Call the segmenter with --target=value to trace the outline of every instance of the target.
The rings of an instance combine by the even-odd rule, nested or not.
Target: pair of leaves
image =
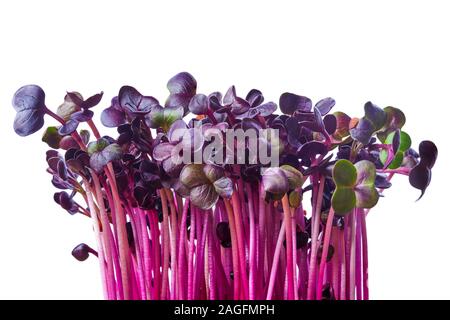
[[[382,164],[386,166],[390,169],[397,169],[402,165],[404,156],[404,152],[410,148],[411,144],[411,139],[409,135],[404,131],[396,130],[395,132],[391,132],[385,139],[385,144],[390,145],[390,150],[388,151],[384,149],[380,151],[379,157]]]
[[[265,169],[262,175],[262,182],[266,193],[270,193],[273,198],[277,199],[281,199],[283,195],[287,193],[288,191],[292,191],[302,186],[304,182],[304,178],[301,172],[289,165],[283,165],[280,167],[273,167]]]
[[[336,214],[341,216],[350,213],[355,207],[360,208],[372,208],[378,201],[379,195],[375,187],[376,169],[373,163],[367,160],[358,161],[354,166],[350,161],[344,159],[336,162],[336,163],[333,169],[333,178],[336,188],[332,197],[332,206]]]
[[[41,129],[44,124],[44,115],[46,114],[45,97],[44,91],[38,85],[27,85],[18,89],[14,95],[12,103],[15,110],[17,112],[14,121],[13,129],[20,136],[27,136]]]
[[[165,107],[172,108],[176,109],[180,107],[184,110],[182,115],[186,115],[188,113],[188,109],[189,103],[191,99],[196,93],[197,85],[196,81],[192,75],[186,72],[181,72],[176,75],[169,80],[167,84],[167,87],[170,93],[170,94],[165,103]]]
[[[142,95],[138,90],[131,86],[124,86],[120,88],[118,96],[113,98],[110,106],[103,111],[101,115],[101,123],[107,127],[117,127],[126,123],[127,121],[127,116],[132,119],[144,116],[151,112],[154,107],[158,106],[160,107],[158,100],[153,97]]]
[[[64,136],[73,133],[78,127],[79,123],[84,122],[91,120],[94,114],[93,111],[89,110],[91,108],[97,105],[101,100],[103,95],[103,91],[90,97],[85,100],[82,97],[78,92],[68,92],[65,98],[65,103],[61,105],[59,110],[63,117],[66,121],[58,130],[59,134]]]
[[[220,195],[222,198],[230,198],[233,192],[233,181],[229,178],[225,176],[223,168],[209,164],[204,165],[202,164],[188,164],[182,170],[179,177],[180,181],[189,191],[189,196],[192,203],[193,204],[198,207],[205,210],[212,208],[216,203]]]
[[[429,185],[431,180],[431,170],[433,167],[437,158],[438,150],[435,144],[431,141],[426,141],[420,142],[419,148],[420,162],[410,171],[409,176],[409,181],[412,186],[417,189],[421,190],[421,194],[418,200],[424,195],[425,191]]]
[[[121,148],[118,144],[114,143],[110,143],[106,138],[102,138],[98,140],[90,143],[89,142],[88,148],[88,152],[90,156],[90,166],[93,170],[97,172],[101,172],[106,164],[112,161],[121,159],[123,154]]]
[[[73,137],[69,135],[63,136],[59,134],[58,127],[54,126],[49,126],[45,131],[41,140],[46,143],[50,147],[54,149],[58,149],[60,148],[66,150],[70,150],[68,149],[74,148],[78,149],[79,145]],[[89,131],[85,130],[81,130],[80,135],[84,144],[87,144],[89,141],[90,135]]]
[[[371,138],[373,134],[379,130],[385,125],[386,121],[386,114],[384,110],[375,105],[369,101],[364,105],[365,114],[363,118],[359,119],[358,123],[354,128],[350,129],[350,133],[353,139],[358,141],[365,145],[369,143]]]
[[[386,138],[393,132],[402,128],[406,122],[406,118],[404,114],[400,109],[389,106],[384,108],[384,111],[386,115],[386,120],[384,125],[377,134],[377,136],[381,142],[385,143]]]
[[[78,212],[78,207],[71,196],[66,192],[65,191],[61,191],[54,194],[54,201],[58,204],[64,209],[68,211],[72,215]]]

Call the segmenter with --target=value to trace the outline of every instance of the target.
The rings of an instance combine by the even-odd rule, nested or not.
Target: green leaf
[[[336,129],[333,135],[333,138],[339,141],[346,137],[350,134],[349,130],[349,126],[351,119],[348,115],[343,112],[338,111],[333,114],[335,116],[337,124]]]
[[[375,187],[376,170],[375,165],[371,162],[367,160],[362,160],[355,164],[355,167],[357,171],[357,183],[354,189],[356,197],[356,207],[361,208],[371,208],[377,204],[379,197],[379,195]]]
[[[400,133],[400,140],[399,147],[393,159],[387,168],[391,169],[395,169],[399,168],[402,164],[404,153],[407,150],[411,147],[411,138],[406,132],[402,131]],[[387,160],[388,156],[388,152],[384,149],[380,151],[379,157],[382,164],[384,165]],[[391,132],[386,138],[384,142],[386,144],[392,144],[396,132]]]
[[[290,207],[294,208],[298,208],[300,206],[302,199],[301,195],[300,197],[300,192],[299,192],[295,190],[289,193],[289,201]]]
[[[304,178],[301,172],[289,165],[282,165],[280,168],[283,170],[288,180],[290,190],[293,190],[302,186],[304,182]]]
[[[99,152],[105,149],[109,144],[108,140],[104,139],[105,138],[101,138],[96,141],[93,141],[88,144],[87,149],[89,155],[91,155],[97,152]]]
[[[355,207],[356,203],[356,197],[355,193],[352,188],[348,187],[337,187],[333,194],[331,202],[334,210],[335,210],[335,214],[341,216],[346,215],[351,212],[351,210]]]
[[[177,120],[182,119],[184,112],[183,106],[175,107],[166,107],[164,108],[156,104],[152,109],[146,116],[146,124],[151,128],[162,128],[166,133],[172,124]]]
[[[370,208],[377,204],[379,196],[374,184],[375,183],[376,171],[375,165],[371,162],[367,160],[360,161],[354,165],[347,160],[339,160],[335,165],[333,172],[333,177],[336,187],[332,197],[332,205],[337,215],[344,215],[351,211],[355,206],[359,208]]]
[[[384,108],[384,110],[386,114],[386,121],[382,129],[377,133],[378,139],[384,144],[387,137],[390,133],[402,128],[406,122],[406,118],[404,114],[400,109],[389,106]]]
[[[355,166],[349,161],[344,159],[340,159],[342,160],[337,161],[333,169],[333,178],[336,186],[351,187],[355,185],[357,177],[357,172]]]
[[[186,186],[187,188],[191,189],[198,186],[205,184],[209,184],[210,182],[206,176],[203,170],[204,165],[200,164],[187,164],[182,170],[179,178],[182,184]]]
[[[48,144],[48,146],[54,149],[59,149],[59,145],[62,138],[62,137],[58,132],[58,128],[54,126],[51,126],[47,128],[42,137],[42,141]]]

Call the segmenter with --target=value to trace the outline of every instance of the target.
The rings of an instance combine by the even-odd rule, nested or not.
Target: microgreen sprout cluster
[[[102,102],[103,91],[85,99],[79,92],[68,92],[55,112],[46,107],[44,91],[37,85],[25,85],[14,94],[13,105],[17,113],[13,128],[19,136],[27,136],[41,129],[47,116],[58,122],[44,130],[42,139],[50,149],[46,154],[47,170],[56,189],[53,200],[70,214],[89,217],[96,236],[95,249],[83,243],[73,248],[72,255],[81,262],[93,255],[98,258],[105,299],[301,299],[368,299],[368,252],[366,215],[377,204],[383,191],[391,186],[390,180],[395,174],[408,176],[411,186],[421,191],[421,198],[429,185],[438,150],[432,141],[422,141],[415,152],[409,135],[403,129],[406,118],[400,109],[392,107],[381,108],[368,101],[364,106],[364,115],[358,118],[339,111],[331,113],[336,101],[327,97],[314,104],[309,98],[288,92],[281,94],[278,103],[267,101],[259,90],[253,89],[245,96],[239,96],[233,85],[223,96],[219,91],[209,94],[197,93],[197,81],[189,73],[181,72],[168,81],[169,96],[163,103],[151,96],[145,96],[131,86],[123,86],[101,114],[102,125],[118,130],[115,137],[103,135],[93,122],[93,108]]]

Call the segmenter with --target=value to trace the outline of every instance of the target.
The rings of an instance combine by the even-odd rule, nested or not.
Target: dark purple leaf
[[[318,155],[319,156],[325,156],[328,151],[326,146],[322,143],[317,141],[312,141],[307,143],[306,143],[299,148],[297,152],[297,156],[301,159],[302,159],[303,165],[308,166],[310,166],[312,161],[316,159]]]
[[[409,174],[409,182],[413,187],[418,189],[421,190],[421,194],[419,198],[417,200],[421,199],[430,183],[431,179],[431,169],[420,163],[412,169]]]
[[[235,101],[236,97],[237,97],[236,92],[235,86],[231,86],[227,91],[225,94],[224,98],[223,96],[223,101],[224,105],[230,105]]]
[[[81,107],[84,109],[88,109],[93,107],[99,104],[101,100],[103,95],[103,91],[90,97],[84,101]]]
[[[67,96],[69,97],[70,101],[71,101],[76,105],[81,108],[84,102],[84,100],[81,95],[77,92],[67,92]]]
[[[281,95],[279,100],[279,104],[281,111],[285,114],[292,115],[296,111],[310,112],[312,107],[312,103],[310,99],[306,97],[297,95],[292,93],[286,92]]]
[[[231,110],[233,114],[238,115],[244,114],[246,112],[250,109],[250,106],[248,102],[242,98],[236,97],[232,104],[231,105]]]
[[[78,245],[72,250],[72,256],[79,261],[84,261],[89,257],[89,253],[93,251],[90,247],[83,243],[82,243]]]
[[[74,149],[78,149],[80,148],[78,144],[74,138],[71,137],[73,136],[67,135],[69,136],[65,136],[60,140],[59,147],[64,150]]]
[[[429,141],[425,140],[420,143],[419,147],[420,163],[429,168],[430,169],[432,169],[434,165],[438,155],[438,150],[435,144],[431,141]]]
[[[79,122],[73,119],[70,119],[63,125],[58,129],[59,134],[63,136],[68,135],[74,132],[77,128],[79,124]]]
[[[209,106],[209,100],[207,96],[203,94],[196,94],[191,99],[188,107],[190,111],[194,114],[199,115],[206,114],[208,110]]]
[[[260,90],[255,89],[251,89],[248,93],[246,97],[246,99],[252,108],[253,108],[259,105],[264,102],[264,97]]]
[[[386,114],[383,109],[380,108],[369,101],[365,104],[364,108],[365,112],[365,117],[361,118],[355,128],[350,129],[350,133],[353,139],[357,140],[365,145],[369,143],[370,139],[375,132],[382,128],[385,123],[386,119]]]
[[[159,102],[155,98],[148,96],[144,96],[141,94],[134,88],[130,86],[123,86],[119,91],[118,99],[120,104],[121,108],[127,112],[131,115],[135,116],[147,114],[151,111],[153,107],[159,105]]]
[[[67,168],[64,162],[62,160],[58,162],[57,167],[57,171],[58,175],[62,180],[66,181],[68,177],[68,173]]]
[[[83,110],[76,112],[71,115],[71,119],[80,122],[86,122],[92,119],[93,115],[94,115],[93,111],[87,109],[83,109]]]
[[[375,185],[377,188],[384,189],[390,188],[392,184],[388,181],[386,176],[385,175],[377,174],[375,180]]]
[[[335,116],[331,114],[327,114],[323,119],[323,121],[325,128],[326,132],[330,135],[332,135],[336,132],[337,126],[337,120]]]
[[[111,106],[103,110],[101,114],[101,121],[104,126],[109,127],[117,127],[121,125],[126,123],[126,118],[125,113],[121,107],[120,106],[119,102],[118,97],[114,97],[111,102]]]
[[[188,110],[188,106],[191,99],[195,94],[197,87],[197,83],[193,76],[186,72],[181,72],[176,75],[169,80],[167,84],[167,87],[170,93],[168,98],[165,103],[165,107],[172,107],[176,108],[181,106],[184,110],[184,114],[186,114]]]
[[[121,159],[122,155],[122,150],[118,144],[113,143],[108,145],[99,151],[94,152],[91,156],[90,160],[90,164],[91,168],[95,170],[96,172],[100,172],[106,164],[107,164],[112,161]]]
[[[266,169],[262,175],[262,181],[265,191],[274,194],[285,194],[289,189],[289,182],[287,177],[285,173],[282,169],[273,167],[275,168],[270,168]]]

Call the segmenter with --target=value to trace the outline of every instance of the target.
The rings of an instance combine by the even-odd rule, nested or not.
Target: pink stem
[[[189,199],[186,199],[183,208],[182,219],[181,221],[179,242],[178,257],[178,264],[179,262],[178,270],[179,292],[179,299],[184,300],[186,296],[185,289],[186,284],[184,280],[186,279],[184,275],[185,274],[186,254],[185,247],[186,235],[186,231],[187,214],[189,209],[190,201]]]
[[[369,299],[369,293],[368,272],[368,241],[367,234],[366,219],[366,215],[364,212],[361,216],[361,224],[362,240],[362,244],[363,266],[363,297],[364,301]]]
[[[333,222],[334,216],[334,211],[332,207],[331,207],[328,215],[325,232],[325,237],[324,237],[322,254],[320,262],[319,273],[317,285],[316,296],[317,300],[321,300],[322,298],[322,290],[324,277],[324,273],[327,260],[328,253],[330,241]]]
[[[281,250],[285,236],[285,226],[286,222],[287,221],[283,220],[280,230],[273,258],[269,280],[268,290],[266,298],[266,300],[272,300],[273,290],[274,290],[275,280],[278,268],[278,264],[280,256]]]
[[[243,292],[244,299],[248,299],[248,291],[249,293],[248,285],[248,281],[246,269],[245,248],[244,235],[242,223],[242,219],[241,208],[237,193],[235,191],[232,196],[232,202],[233,212],[235,216],[235,225],[236,229],[237,241],[239,255],[240,273]]]
[[[249,243],[250,247],[249,254],[249,300],[255,300],[256,292],[255,293],[256,288],[255,284],[256,270],[256,255],[255,218],[254,206],[253,197],[253,193],[248,183],[246,183],[246,187],[248,198],[248,202],[249,222],[250,226],[249,231]]]
[[[317,261],[317,256],[319,244],[319,240],[318,237],[319,235],[320,219],[322,203],[323,193],[325,182],[325,178],[322,178],[319,182],[319,190],[317,195],[315,199],[316,200],[315,205],[313,210],[312,223],[312,237],[311,242],[312,244],[311,249],[309,271],[308,279],[307,298],[308,300],[312,300],[314,296],[315,283],[316,279]]]
[[[188,300],[192,300],[193,298],[193,281],[194,253],[195,245],[194,245],[196,229],[197,209],[196,207],[192,207],[191,210],[190,234],[189,248],[188,267]]]

